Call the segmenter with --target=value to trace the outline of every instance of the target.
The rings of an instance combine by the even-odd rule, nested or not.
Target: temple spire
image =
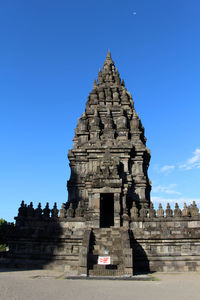
[[[110,50],[108,50],[106,58],[104,62],[102,72],[99,72],[98,77],[98,84],[113,84],[115,82],[115,78],[117,78],[117,81],[119,84],[120,80],[118,77],[119,77],[119,73],[116,73],[115,66],[115,65],[111,57],[111,53]]]
[[[109,50],[108,48],[107,57],[105,58],[110,59],[108,58],[112,59],[111,56],[110,48]]]
[[[112,65],[110,64],[114,65],[114,63],[112,59],[110,50],[108,50],[105,62],[104,61],[104,65],[107,64],[108,65]]]

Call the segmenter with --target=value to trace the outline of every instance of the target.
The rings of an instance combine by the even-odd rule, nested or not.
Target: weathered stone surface
[[[69,203],[73,203],[75,208],[80,201],[92,222],[94,209],[94,197],[100,201],[100,194],[104,192],[103,188],[107,186],[107,193],[111,193],[116,194],[116,189],[120,190],[119,197],[123,196],[123,200],[118,207],[115,207],[115,213],[118,213],[122,221],[123,210],[127,210],[129,216],[131,208],[134,202],[139,210],[144,203],[148,208],[150,201],[150,184],[147,175],[147,170],[150,157],[150,153],[146,146],[146,140],[141,122],[133,106],[133,101],[131,96],[120,79],[118,70],[116,70],[110,54],[109,51],[103,67],[103,71],[100,70],[97,82],[94,83],[93,89],[88,98],[85,111],[79,120],[75,132],[74,145],[68,156],[70,161],[71,172],[71,176],[68,182],[69,198]]]
[[[166,210],[163,209],[161,203],[156,211],[150,201],[151,184],[147,174],[150,158],[150,152],[147,148],[142,124],[134,108],[132,97],[125,87],[124,81],[122,81],[111,57],[109,51],[102,69],[98,72],[98,79],[94,81],[93,88],[88,98],[85,111],[78,121],[75,133],[73,147],[68,154],[71,171],[71,175],[67,185],[69,198],[67,203],[63,204],[59,212],[56,202],[51,210],[48,203],[43,210],[40,203],[35,210],[32,201],[28,206],[22,201],[16,220],[16,225],[10,236],[9,252],[0,258],[0,262],[5,265],[29,267],[37,267],[61,269],[70,275],[122,276],[145,271],[200,271],[200,224],[199,211],[194,201],[188,208],[185,203],[182,212],[176,203],[174,212],[168,203]],[[108,266],[97,265],[98,255],[109,255],[112,263]]]

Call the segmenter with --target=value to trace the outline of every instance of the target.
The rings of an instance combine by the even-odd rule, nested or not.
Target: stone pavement
[[[164,300],[200,300],[200,273],[156,273],[148,276],[153,280],[149,281],[130,281],[108,280],[74,280],[64,279],[65,275],[60,272],[43,270],[25,271],[10,271],[1,269],[0,272],[0,300],[55,300],[69,299],[78,300],[113,300],[120,299],[155,300],[159,299]]]

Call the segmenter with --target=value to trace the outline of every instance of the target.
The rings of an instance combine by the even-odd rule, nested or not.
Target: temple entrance
[[[114,226],[114,194],[112,193],[107,193],[103,194],[100,194],[100,227],[107,228],[113,226]]]

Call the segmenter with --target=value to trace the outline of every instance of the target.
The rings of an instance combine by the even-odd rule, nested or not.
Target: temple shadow
[[[64,233],[60,225],[58,217],[58,210],[54,205],[54,211],[46,207],[46,211],[41,209],[39,214],[37,215],[38,211],[32,207],[24,205],[23,209],[16,218],[16,224],[12,224],[7,232],[6,241],[7,239],[8,250],[0,253],[0,272],[29,270],[46,269],[51,269],[51,268],[55,262],[55,255],[64,245],[60,237]],[[59,266],[59,261],[56,262]]]
[[[142,274],[152,273],[150,269],[149,261],[146,253],[142,246],[139,243],[134,237],[133,233],[130,229],[129,234],[130,239],[130,243],[132,250],[132,255],[133,261],[132,259],[133,267],[133,275]]]

